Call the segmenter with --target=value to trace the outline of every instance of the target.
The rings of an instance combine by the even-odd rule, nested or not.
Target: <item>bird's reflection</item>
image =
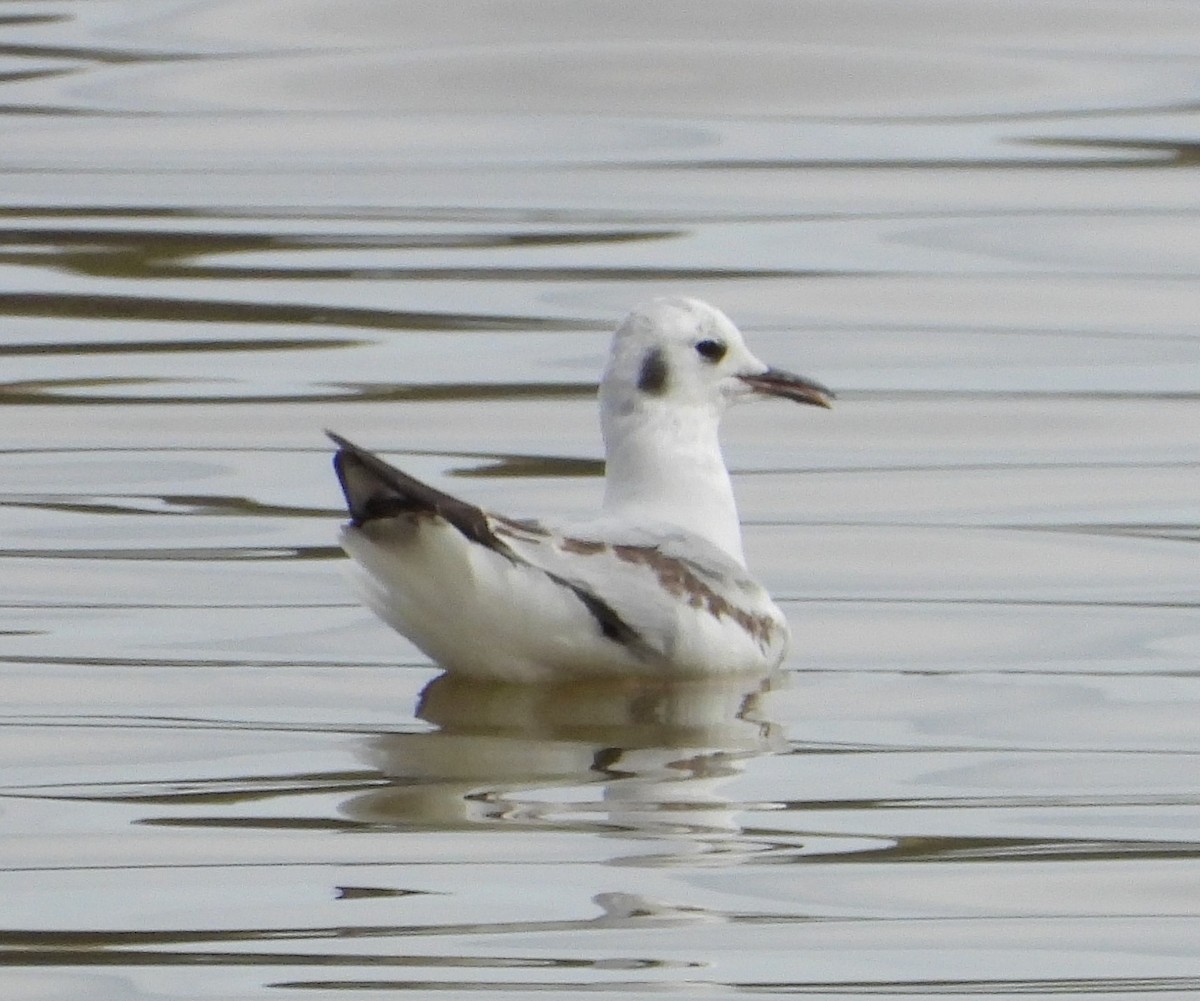
[[[452,829],[487,823],[575,830],[617,830],[632,836],[701,836],[703,841],[737,832],[738,807],[721,790],[753,758],[783,745],[778,727],[761,717],[762,698],[779,679],[729,679],[721,682],[586,684],[553,687],[483,684],[442,675],[423,691],[417,715],[438,728],[434,732],[382,734],[365,741],[363,753],[371,766],[389,779],[391,784],[343,803],[344,814],[361,823]]]

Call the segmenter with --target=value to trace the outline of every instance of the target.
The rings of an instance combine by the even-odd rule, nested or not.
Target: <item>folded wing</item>
[[[329,435],[339,447],[334,461],[352,519],[343,536],[344,546],[364,572],[364,596],[378,614],[450,671],[487,676],[533,678],[565,674],[704,674],[759,670],[776,666],[787,645],[787,625],[769,597],[738,565],[709,543],[672,529],[633,528],[601,521],[564,530],[492,514],[415,479],[338,435]]]

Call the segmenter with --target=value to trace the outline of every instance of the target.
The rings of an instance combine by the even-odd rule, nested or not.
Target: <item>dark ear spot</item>
[[[668,380],[668,368],[666,360],[661,350],[656,348],[647,353],[643,361],[639,375],[637,385],[640,390],[651,395],[660,395],[665,392]]]

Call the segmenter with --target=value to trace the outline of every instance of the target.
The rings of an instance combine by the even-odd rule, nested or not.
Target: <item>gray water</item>
[[[0,19],[0,995],[37,1001],[445,997],[970,998],[1200,996],[1200,375],[1200,159],[1200,4],[1042,0],[607,3],[362,0],[9,0]],[[731,313],[762,357],[820,379],[840,392],[831,413],[771,403],[730,414],[725,433],[753,569],[782,601],[796,635],[785,678],[769,687],[513,689],[456,684],[354,602],[335,540],[342,509],[322,428],[346,433],[441,487],[512,514],[567,515],[596,506],[602,457],[592,396],[612,325],[631,304],[660,292],[700,295]]]

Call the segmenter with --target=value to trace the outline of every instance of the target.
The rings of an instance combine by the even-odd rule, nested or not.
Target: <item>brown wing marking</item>
[[[742,628],[764,648],[772,642],[778,625],[769,616],[753,614],[735,604],[717,592],[684,560],[664,554],[657,547],[649,546],[621,545],[611,546],[596,541],[564,538],[559,547],[565,552],[581,555],[594,555],[610,550],[620,560],[627,563],[646,566],[654,573],[660,585],[671,595],[684,599],[691,608],[703,609],[716,618],[728,617]]]

